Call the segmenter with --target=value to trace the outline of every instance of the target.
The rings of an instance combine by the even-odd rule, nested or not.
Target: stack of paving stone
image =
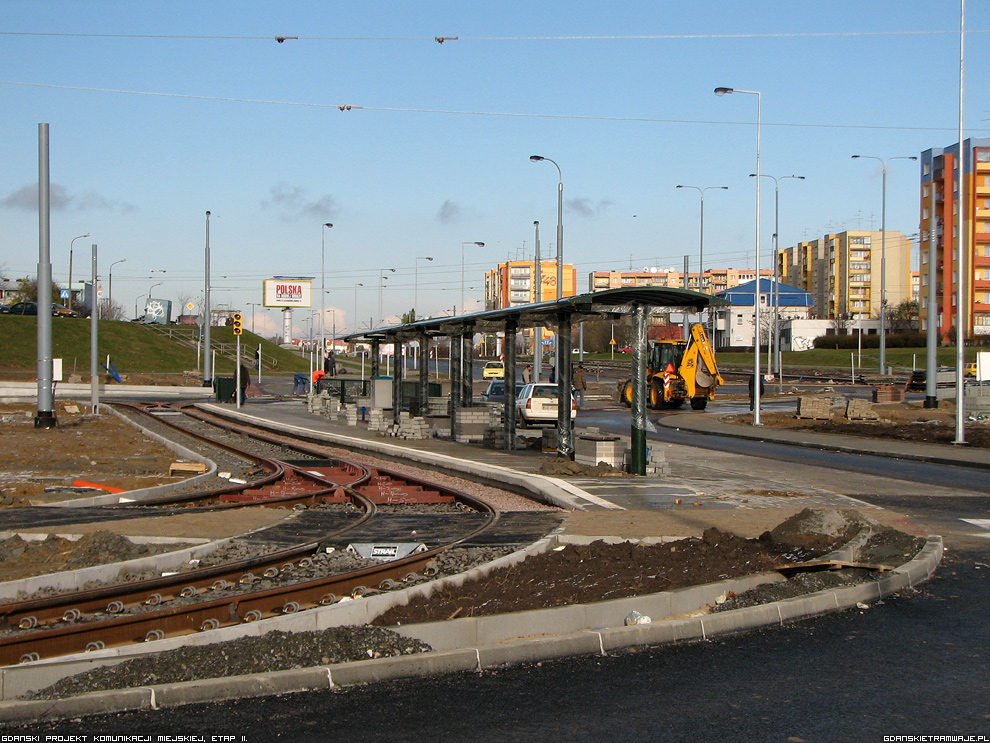
[[[399,422],[385,427],[382,431],[385,435],[406,439],[425,439],[429,438],[431,434],[431,430],[424,418],[411,416],[407,411],[401,411]]]
[[[486,405],[479,407],[466,407],[459,410],[457,415],[458,431],[457,441],[463,443],[483,442],[489,423],[490,412]]]
[[[359,414],[357,406],[348,406],[343,410],[345,421],[347,426],[356,427]]]
[[[575,444],[575,462],[590,466],[597,466],[601,461],[613,467],[622,468],[626,444],[617,436],[596,433],[588,433],[576,437]]]
[[[797,418],[820,419],[831,419],[832,415],[831,406],[831,401],[829,398],[807,397],[798,397]]]
[[[387,411],[390,413],[387,417],[385,409],[379,408],[372,408],[368,414],[368,431],[383,431],[392,423],[391,410]]]
[[[653,446],[647,448],[647,458],[645,470],[646,476],[664,476],[670,474],[670,469],[666,459],[664,451],[658,446]],[[632,448],[625,449],[624,462],[624,468],[628,473],[632,468]]]
[[[483,444],[486,448],[505,449],[505,431],[503,418],[504,414],[504,404],[500,403],[491,403],[486,405],[489,409],[489,420],[488,427],[484,433]]]
[[[439,397],[428,397],[428,415],[433,416],[445,416],[449,415],[449,399],[445,396]]]
[[[845,415],[848,420],[877,420],[879,416],[873,409],[872,403],[868,400],[856,399],[851,399],[847,402]]]

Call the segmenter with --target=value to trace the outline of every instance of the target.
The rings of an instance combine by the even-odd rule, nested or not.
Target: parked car
[[[977,362],[970,362],[965,364],[964,371],[964,377],[972,378],[976,378],[977,372]]]
[[[18,315],[37,315],[37,304],[34,302],[19,302],[9,307],[9,314]]]
[[[482,379],[504,379],[505,373],[504,363],[501,361],[489,361],[484,365],[482,372]]]
[[[0,305],[0,314],[9,314],[10,312],[10,307],[7,305]]]
[[[631,346],[626,346],[619,349],[620,354],[621,353],[629,353],[633,352]]]
[[[61,304],[53,303],[53,316],[64,317],[78,317],[80,316],[78,312],[70,309]]]
[[[505,403],[505,380],[492,380],[484,391],[481,396],[482,401],[488,403]]]
[[[38,313],[38,306],[36,302],[19,302],[9,307],[6,314],[29,315],[36,316]],[[52,316],[59,317],[78,317],[79,313],[69,309],[60,304],[52,303]]]
[[[558,414],[558,385],[550,383],[530,383],[523,386],[519,392],[516,399],[517,420],[520,427],[524,428],[535,423],[556,423]],[[575,420],[577,412],[576,398],[572,389],[571,398],[571,419]]]

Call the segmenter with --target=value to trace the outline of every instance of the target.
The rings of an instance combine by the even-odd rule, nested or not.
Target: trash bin
[[[213,384],[215,400],[219,403],[236,402],[235,398],[236,382],[234,378],[215,378]]]

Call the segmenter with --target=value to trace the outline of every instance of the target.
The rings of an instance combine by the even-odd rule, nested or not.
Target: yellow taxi
[[[504,379],[505,373],[504,363],[501,361],[490,361],[485,363],[482,372],[482,379]]]

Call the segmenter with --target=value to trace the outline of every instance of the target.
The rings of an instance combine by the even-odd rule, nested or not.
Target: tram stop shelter
[[[708,307],[728,304],[723,300],[692,290],[657,287],[640,287],[604,290],[545,302],[468,314],[423,320],[347,335],[343,340],[368,342],[371,346],[371,377],[378,377],[380,372],[379,352],[382,344],[394,344],[395,362],[392,380],[393,401],[400,401],[405,370],[402,361],[402,345],[417,340],[422,351],[428,350],[431,339],[446,337],[451,340],[450,371],[451,390],[449,408],[451,435],[456,441],[458,433],[458,412],[473,402],[473,336],[477,333],[504,333],[505,394],[504,432],[506,449],[514,449],[516,434],[516,337],[520,329],[531,327],[549,328],[557,334],[556,382],[558,387],[558,401],[570,401],[571,384],[572,330],[574,325],[588,319],[603,319],[629,316],[633,318],[632,366],[633,388],[631,435],[633,474],[646,474],[646,435],[647,327],[649,314],[656,309],[700,312]],[[571,404],[558,402],[558,456],[574,459],[573,425],[570,416]],[[421,363],[419,371],[419,401],[421,410],[428,410],[429,386],[429,363]],[[399,420],[401,404],[393,405],[395,422]]]

